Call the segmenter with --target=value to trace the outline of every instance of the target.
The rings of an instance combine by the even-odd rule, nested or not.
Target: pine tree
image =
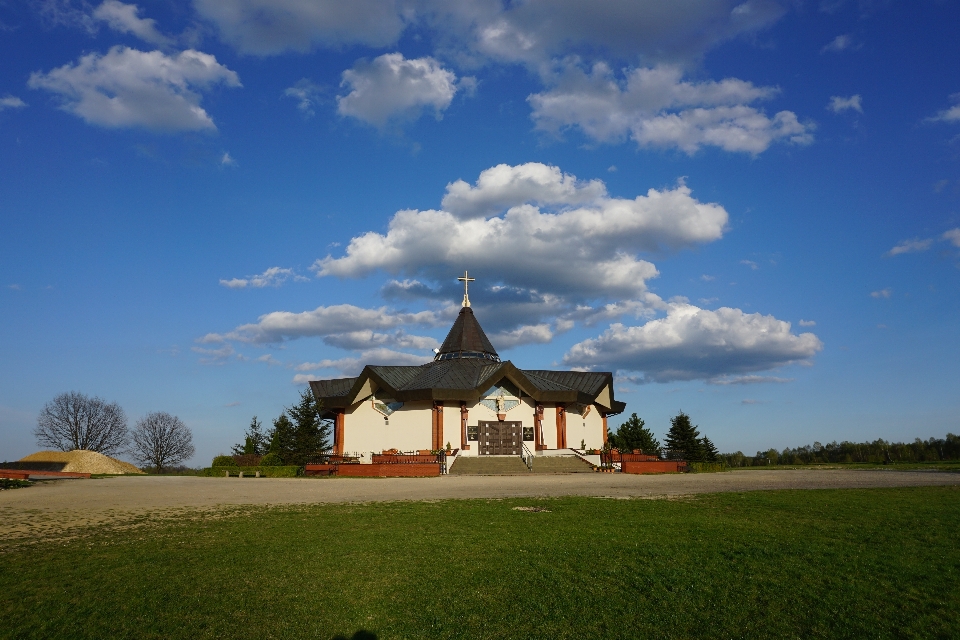
[[[267,435],[261,430],[262,424],[254,415],[245,435],[244,443],[236,445],[232,448],[233,455],[262,455],[267,452],[268,442]]]
[[[698,430],[690,421],[689,416],[681,411],[678,415],[671,419],[671,426],[665,438],[665,448],[670,451],[670,457],[676,459],[685,459],[689,461],[703,461],[704,455],[702,443],[699,438],[700,434]]]
[[[718,462],[720,459],[720,453],[719,451],[708,437],[703,436],[700,441],[705,462]]]
[[[611,444],[622,452],[629,453],[635,450],[641,450],[644,454],[659,455],[661,446],[650,429],[646,428],[644,420],[638,417],[634,412],[630,418],[621,424],[617,432],[610,437]]]
[[[268,434],[270,442],[268,450],[268,453],[275,454],[280,457],[284,464],[297,464],[293,461],[295,457],[295,447],[294,426],[285,412],[273,421],[273,427]]]
[[[284,461],[290,464],[304,465],[313,456],[328,448],[330,431],[329,423],[320,419],[320,408],[311,391],[308,389],[301,392],[299,403],[286,410],[293,423],[293,454],[290,462]]]

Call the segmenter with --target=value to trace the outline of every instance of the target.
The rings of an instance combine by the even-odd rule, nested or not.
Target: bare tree
[[[124,448],[127,440],[127,421],[125,413],[117,403],[108,403],[98,397],[91,398],[79,392],[68,392],[59,395],[45,405],[39,415],[34,433],[40,446],[46,446],[66,451],[78,449],[95,451],[107,455],[118,452]]]
[[[129,451],[139,463],[152,465],[159,474],[164,467],[172,466],[193,456],[195,451],[192,441],[192,432],[179,418],[164,412],[154,412],[138,420],[132,433],[132,444]]]

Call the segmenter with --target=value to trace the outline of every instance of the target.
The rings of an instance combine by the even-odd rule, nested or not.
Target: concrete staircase
[[[554,474],[577,473],[586,473],[593,472],[593,468],[590,464],[576,456],[539,456],[534,458],[533,467],[533,473]]]
[[[449,475],[521,475],[531,473],[519,456],[481,456],[473,457],[459,456],[452,466],[449,471]]]
[[[519,456],[485,456],[471,457],[459,456],[450,469],[449,475],[525,475],[531,473]],[[533,473],[542,474],[588,473],[593,471],[591,465],[576,456],[536,456],[533,463]]]

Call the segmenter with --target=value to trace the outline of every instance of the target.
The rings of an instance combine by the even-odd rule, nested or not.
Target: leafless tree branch
[[[121,451],[125,447],[127,439],[127,420],[123,409],[116,403],[109,404],[99,397],[91,398],[79,392],[68,392],[59,395],[45,405],[39,414],[34,432],[39,445],[66,451],[80,449],[95,451],[107,455]]]
[[[164,467],[172,466],[193,456],[195,451],[192,441],[192,432],[179,418],[164,412],[154,412],[138,420],[132,433],[132,444],[129,451],[139,463],[153,466],[159,474]]]

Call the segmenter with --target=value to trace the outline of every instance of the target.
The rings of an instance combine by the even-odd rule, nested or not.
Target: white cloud
[[[717,278],[716,277],[711,275],[705,274],[704,274],[700,276],[700,280],[704,282],[709,282],[713,281]]]
[[[196,92],[221,84],[232,87],[241,87],[237,74],[217,62],[215,56],[193,50],[187,50],[175,55],[167,55],[160,51],[148,52],[117,46],[102,55],[94,53],[81,57],[75,65],[68,64],[47,73],[36,72],[31,75],[28,83],[31,88],[48,90],[58,95],[62,101],[61,108],[82,118],[88,123],[108,127],[143,127],[160,130],[195,130],[216,129],[214,122],[200,104],[200,95]]]
[[[548,343],[553,339],[554,335],[549,324],[526,325],[510,330],[488,336],[491,342],[497,350],[506,350],[518,346],[526,344]]]
[[[259,275],[249,276],[245,278],[222,279],[218,282],[223,286],[236,289],[249,288],[278,287],[291,278],[297,281],[307,281],[308,279],[297,274],[292,268],[269,267],[266,271]]]
[[[747,315],[743,310],[724,307],[711,312],[682,302],[670,303],[666,317],[650,321],[641,326],[628,327],[618,323],[613,325],[597,338],[586,340],[573,346],[564,357],[564,363],[572,366],[593,369],[640,371],[648,382],[667,382],[676,380],[713,379],[768,370],[809,359],[822,349],[822,343],[813,333],[793,334],[790,330],[790,323],[756,313]]]
[[[588,74],[576,64],[565,64],[550,90],[527,97],[533,109],[532,117],[537,128],[554,134],[575,126],[597,142],[619,142],[628,136],[640,146],[676,147],[691,155],[703,146],[716,146],[726,151],[759,154],[775,142],[788,141],[799,144],[812,142],[812,125],[801,124],[793,112],[781,111],[771,118],[748,104],[770,98],[780,92],[776,87],[757,87],[746,81],[730,78],[719,81],[692,82],[683,80],[683,72],[679,67],[662,65],[654,68],[639,68],[626,71],[624,81],[618,81],[607,63],[596,63]]]
[[[148,43],[160,46],[168,46],[172,44],[172,40],[162,34],[157,30],[155,20],[142,18],[139,17],[139,9],[136,5],[123,3],[116,0],[106,0],[91,13],[93,18],[107,23],[110,28],[121,33],[130,33]]]
[[[906,253],[921,252],[925,251],[930,248],[933,239],[925,239],[913,238],[915,239],[903,241],[892,248],[884,255],[890,256],[890,257]]]
[[[368,350],[372,348],[388,346],[425,351],[439,347],[440,343],[432,337],[410,335],[401,330],[390,333],[382,333],[373,331],[369,329],[345,332],[326,336],[322,339],[328,345],[348,350]]]
[[[394,329],[409,324],[433,326],[437,324],[437,314],[431,310],[413,313],[395,312],[383,307],[372,309],[346,304],[341,304],[298,313],[282,311],[272,312],[259,317],[258,322],[242,325],[225,334],[210,333],[197,341],[201,343],[220,343],[230,340],[249,343],[266,344],[304,337],[328,337],[368,330]]]
[[[463,219],[445,210],[401,210],[392,217],[386,235],[371,231],[351,239],[343,257],[327,256],[314,264],[318,276],[362,277],[376,270],[443,281],[466,265],[487,283],[499,283],[524,290],[563,295],[567,300],[610,298],[639,299],[646,291],[646,281],[659,275],[655,265],[636,256],[637,252],[681,248],[714,241],[722,236],[729,217],[721,205],[698,202],[683,182],[673,189],[651,190],[633,199],[610,198],[594,183],[587,183],[595,199],[589,203],[565,205],[561,196],[549,213],[522,201],[511,207],[499,198],[512,170],[517,176],[527,176],[532,164],[509,168],[494,167],[500,178],[490,198],[481,176],[475,191],[464,197],[469,189],[457,182],[447,192],[456,194],[461,213],[473,215],[494,203],[508,209],[502,216]],[[540,194],[563,193],[564,185],[577,185],[576,178],[541,165],[543,175],[552,176],[553,182],[539,183]],[[579,201],[583,191],[575,188],[567,192],[571,204]],[[531,183],[522,181],[521,197],[528,198],[537,190],[524,191]]]
[[[7,109],[14,109],[27,107],[27,105],[21,98],[10,95],[0,98],[0,111]]]
[[[451,40],[463,40],[475,51],[498,60],[536,65],[556,56],[577,52],[585,54],[600,52],[618,57],[690,62],[718,43],[770,26],[786,12],[779,2],[765,0],[692,0],[688,2],[638,2],[634,0],[607,0],[593,3],[576,0],[555,0],[551,2],[484,2],[434,3],[443,28]]]
[[[792,378],[785,378],[773,376],[746,375],[736,376],[724,376],[709,379],[707,382],[714,385],[740,385],[751,384],[774,383],[788,383],[795,380]]]
[[[306,78],[303,78],[295,84],[284,91],[285,96],[294,98],[298,100],[297,107],[305,117],[311,117],[315,114],[314,107],[320,103],[323,92],[323,88]]]
[[[482,171],[475,185],[471,185],[461,179],[447,185],[446,193],[441,202],[443,209],[452,213],[459,218],[465,219],[500,215],[509,208],[524,204],[572,206],[594,202],[607,196],[605,184],[601,180],[578,181],[574,175],[562,173],[558,167],[532,162],[515,166],[501,164]]]
[[[433,359],[433,354],[427,355],[418,355],[395,351],[383,348],[362,351],[357,357],[349,357],[337,359],[326,359],[313,363],[304,363],[296,368],[301,371],[334,370],[338,371],[345,376],[357,376],[365,365],[396,366],[415,366],[427,363]],[[294,383],[301,384],[320,378],[315,374],[298,374],[293,379]]]
[[[834,52],[840,52],[849,49],[859,49],[860,45],[855,42],[850,34],[841,34],[836,37],[828,44],[821,48],[821,53]]]
[[[885,288],[880,290],[874,291],[870,293],[870,296],[877,299],[889,299],[892,294],[892,288]]]
[[[816,326],[816,321],[810,320],[806,320],[802,319],[797,323],[802,327],[809,327]]]
[[[863,113],[861,96],[858,93],[847,98],[840,96],[832,96],[826,108],[834,113],[840,113],[847,110],[852,110],[859,113]]]
[[[220,162],[221,166],[237,166],[237,162],[228,152],[224,152],[221,157]]]
[[[194,0],[194,5],[199,14],[216,25],[222,38],[243,53],[269,55],[291,50],[305,52],[316,46],[335,48],[356,44],[377,47],[386,46],[396,41],[405,26],[405,20],[395,0],[259,0]]]
[[[936,115],[926,119],[927,121],[934,122],[947,122],[949,123],[960,122],[960,93],[957,93],[950,96],[951,100],[959,103],[947,109],[942,110]]]
[[[740,260],[740,264],[750,267],[751,270],[758,270],[759,268],[758,264],[754,261],[743,259],[745,260]]]
[[[960,227],[946,231],[942,234],[941,239],[948,241],[955,247],[960,248]]]
[[[234,348],[230,344],[226,344],[216,349],[197,347],[195,346],[190,349],[202,356],[199,361],[202,364],[223,364],[229,358],[235,354]]]
[[[359,60],[353,68],[343,72],[342,86],[350,89],[348,94],[337,97],[338,111],[341,115],[353,117],[376,126],[382,126],[393,118],[416,118],[426,107],[432,107],[438,117],[450,104],[457,91],[456,76],[453,72],[443,68],[438,61],[429,57],[406,59],[399,53],[388,53],[371,60]]]

